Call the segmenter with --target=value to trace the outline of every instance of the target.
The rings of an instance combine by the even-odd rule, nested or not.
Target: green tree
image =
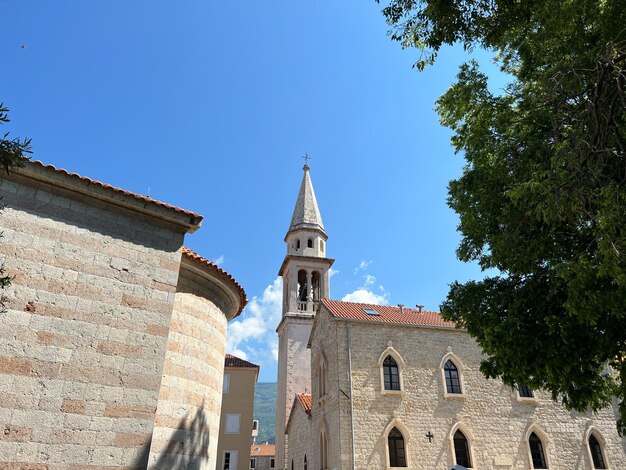
[[[474,336],[487,355],[480,368],[487,377],[498,377],[511,386],[519,383],[546,390],[572,410],[599,409],[618,397],[621,418],[618,423],[619,432],[626,431],[626,58],[626,9],[623,2],[607,0],[525,0],[517,3],[504,0],[392,0],[383,8],[393,39],[422,51],[416,66],[419,70],[434,62],[441,46],[460,43],[470,50],[476,46],[493,51],[496,63],[511,79],[503,93],[494,93],[488,89],[488,78],[473,61],[462,65],[456,83],[436,102],[442,124],[453,129],[452,145],[467,160],[461,177],[449,184],[449,205],[459,214],[462,240],[456,254],[462,261],[477,261],[484,270],[494,269],[501,274],[478,281],[452,284],[441,313]]]
[[[7,173],[11,170],[17,167],[23,166],[23,161],[26,154],[31,153],[31,139],[9,138],[9,132],[5,132],[0,140],[0,164]],[[4,265],[0,263],[0,289],[2,290],[11,285],[11,276],[6,275]],[[0,103],[0,124],[5,124],[9,122],[8,114],[9,110],[5,107],[3,103]],[[0,294],[0,311],[4,311],[6,298],[4,294]]]

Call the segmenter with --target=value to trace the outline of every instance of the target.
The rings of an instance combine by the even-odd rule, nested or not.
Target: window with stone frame
[[[533,432],[530,436],[528,442],[530,450],[533,468],[536,469],[547,469],[548,467],[546,459],[545,454],[543,443],[541,439]]]
[[[459,371],[457,367],[452,360],[448,359],[444,366],[444,373],[446,385],[446,390],[448,394],[462,394],[460,375]]]
[[[387,438],[389,459],[389,467],[407,467],[405,442],[402,434],[395,426],[389,433]]]
[[[460,465],[468,469],[473,467],[472,466],[469,445],[468,441],[466,437],[461,430],[457,430],[453,436],[453,440],[456,464]]]
[[[400,376],[398,364],[392,356],[388,355],[383,362],[383,363],[384,390],[401,390],[400,381]]]
[[[517,386],[518,394],[520,398],[534,398],[534,396],[533,392],[531,388],[524,384],[518,384]]]
[[[608,468],[605,462],[604,456],[601,444],[592,432],[589,436],[588,443],[593,462],[593,469],[606,469]]]
[[[326,367],[324,359],[322,355],[320,355],[318,363],[318,387],[319,399],[325,396],[327,392],[327,386]]]

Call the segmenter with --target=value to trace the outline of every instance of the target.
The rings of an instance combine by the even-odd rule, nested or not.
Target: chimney
[[[417,310],[418,308],[419,313],[422,313],[424,306],[423,304],[416,304]]]
[[[404,309],[404,304],[398,304],[399,310],[400,308],[400,313],[403,314],[404,312],[403,307]]]

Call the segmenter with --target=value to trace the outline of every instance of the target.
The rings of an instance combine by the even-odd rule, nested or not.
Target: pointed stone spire
[[[308,229],[319,230],[325,234],[324,227],[309,173],[309,166],[306,162],[303,168],[304,173],[295,208],[292,217],[289,232],[299,229]]]

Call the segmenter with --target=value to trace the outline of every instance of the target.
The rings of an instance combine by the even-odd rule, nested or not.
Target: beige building
[[[545,468],[567,470],[600,469],[626,469],[626,442],[616,432],[617,405],[594,413],[570,412],[550,399],[548,395],[522,386],[514,390],[497,380],[488,380],[478,371],[483,352],[467,333],[442,320],[438,313],[409,308],[369,305],[329,300],[328,270],[333,260],[324,257],[326,237],[308,173],[305,165],[305,174],[286,241],[288,253],[281,268],[284,293],[283,318],[277,330],[279,337],[279,365],[277,405],[277,466],[289,470],[388,470],[404,468],[424,470],[446,470],[457,464],[472,469],[516,470]]]
[[[250,461],[249,470],[275,470],[275,444],[263,443],[265,444],[252,444],[250,452]]]
[[[250,463],[250,447],[252,440],[253,426],[254,390],[258,378],[259,366],[227,353],[224,362],[224,374],[220,424],[218,443],[218,456],[216,470],[248,470]]]
[[[184,236],[200,228],[201,215],[36,162],[26,162],[24,167],[0,176],[0,195],[2,199],[0,256],[13,280],[6,292],[8,310],[0,315],[0,451],[0,468],[21,468],[55,470],[154,468],[214,469],[216,465],[227,322],[240,313],[246,302],[245,292],[227,272],[183,246]]]

